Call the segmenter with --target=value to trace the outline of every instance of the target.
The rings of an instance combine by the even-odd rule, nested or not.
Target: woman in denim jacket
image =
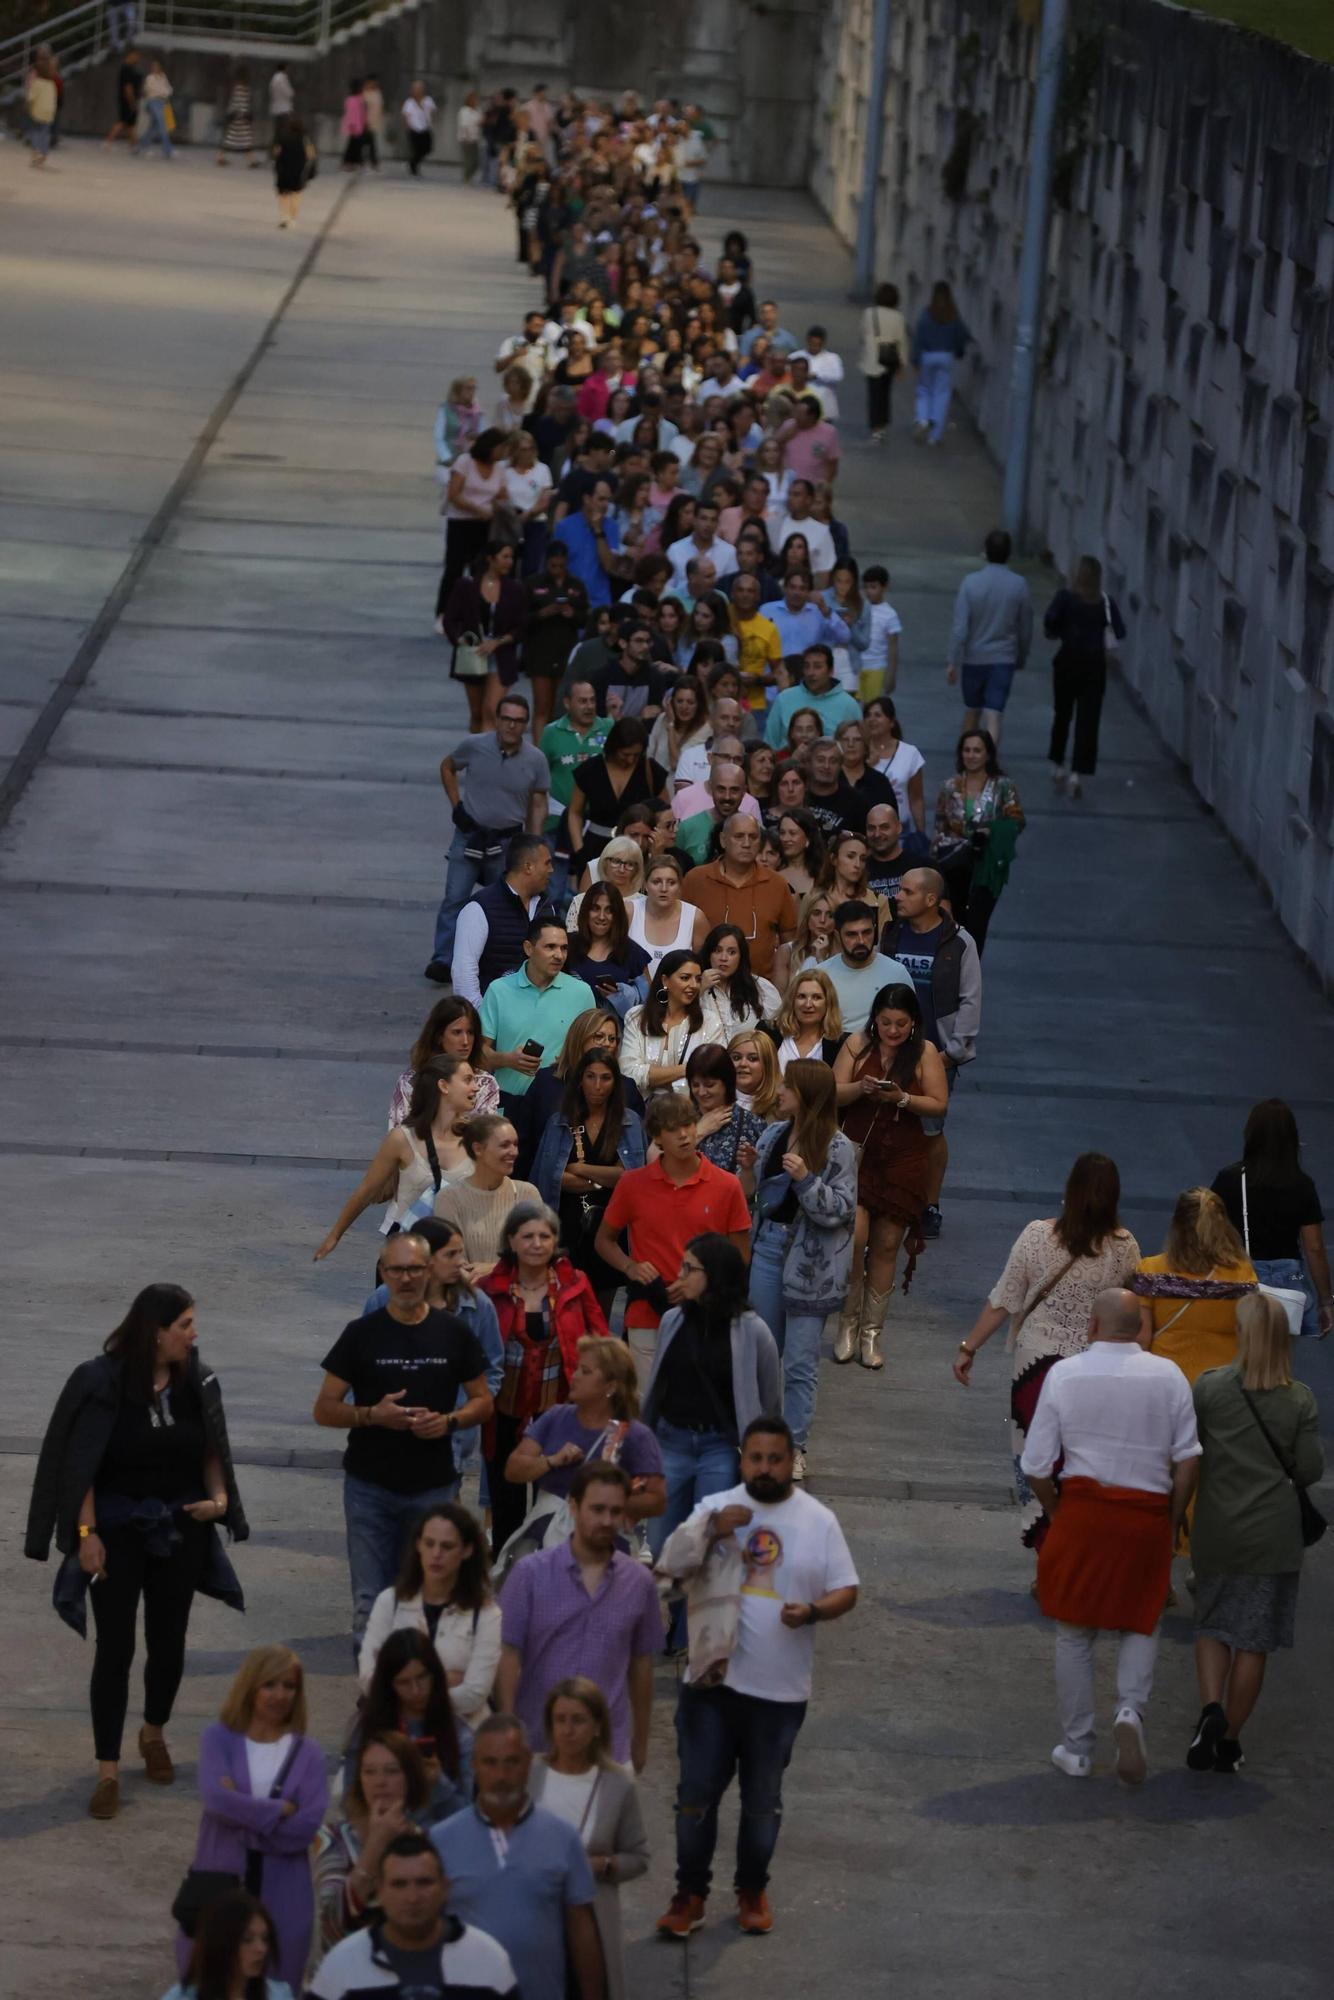
[[[594,1252],[593,1241],[612,1191],[625,1169],[642,1167],[647,1159],[641,1118],[625,1104],[625,1081],[614,1059],[601,1049],[589,1049],[579,1060],[567,1082],[561,1106],[549,1119],[539,1139],[531,1175],[543,1200],[560,1215],[562,1242],[573,1264],[587,1275],[605,1316],[623,1279]]]

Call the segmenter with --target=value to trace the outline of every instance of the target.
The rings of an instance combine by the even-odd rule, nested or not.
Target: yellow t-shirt
[[[776,626],[759,612],[748,620],[741,620],[733,610],[732,629],[737,642],[739,671],[742,679],[743,696],[752,711],[763,713],[767,707],[765,691],[772,666],[782,658],[781,640]]]

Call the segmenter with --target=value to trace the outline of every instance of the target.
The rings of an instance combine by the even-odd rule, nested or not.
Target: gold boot
[[[856,1353],[858,1340],[863,1290],[863,1274],[856,1273],[851,1276],[832,1351],[834,1362],[842,1364],[851,1363]]]
[[[882,1333],[891,1298],[891,1289],[879,1294],[867,1283],[864,1289],[858,1336],[858,1359],[862,1366],[872,1370],[878,1370],[884,1367],[884,1358],[881,1349]]]

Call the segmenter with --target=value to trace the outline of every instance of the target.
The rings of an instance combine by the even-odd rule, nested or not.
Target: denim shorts
[[[964,706],[970,710],[987,710],[998,713],[1004,710],[1016,670],[1015,663],[973,664],[963,663],[960,675]]]

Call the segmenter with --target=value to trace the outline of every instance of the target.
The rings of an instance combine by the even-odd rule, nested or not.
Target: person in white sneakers
[[[1074,1779],[1091,1776],[1095,1743],[1094,1646],[1099,1630],[1118,1633],[1117,1704],[1113,1727],[1118,1778],[1139,1785],[1148,1771],[1142,1718],[1152,1689],[1160,1618],[1168,1597],[1172,1551],[1198,1476],[1200,1447],[1190,1385],[1176,1364],[1139,1346],[1139,1303],[1129,1291],[1115,1287],[1099,1294],[1093,1304],[1087,1351],[1056,1363],[1046,1377],[1020,1465],[1052,1523],[1039,1557],[1036,1590],[1043,1615],[1056,1621],[1056,1687],[1063,1734],[1050,1756],[1055,1767]]]
[[[359,2000],[370,1992],[411,1995],[414,2000],[449,1993],[465,1994],[474,2000],[518,2000],[519,1991],[509,1954],[488,1934],[446,1913],[449,1885],[439,1855],[423,1833],[406,1831],[387,1844],[374,1882],[380,1919],[334,1944],[305,1988],[305,2000]]]

